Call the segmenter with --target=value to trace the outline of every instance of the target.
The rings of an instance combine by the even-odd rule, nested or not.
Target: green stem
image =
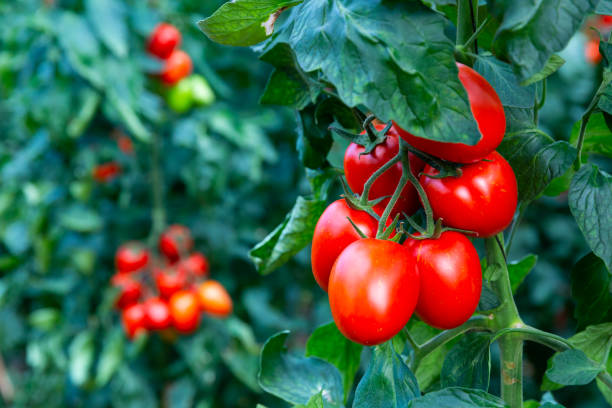
[[[149,238],[149,245],[153,246],[166,225],[166,216],[163,198],[163,177],[160,160],[161,140],[159,135],[156,131],[153,135],[151,143],[151,172],[152,194],[153,203],[152,214],[152,225]]]
[[[586,128],[591,115],[591,111],[588,111],[581,119],[580,127],[579,136],[576,148],[577,148],[577,155],[576,159],[574,163],[574,169],[577,170],[579,169],[582,163],[582,151],[585,135]]]
[[[386,226],[388,218],[392,210],[395,205],[408,181],[409,175],[411,175],[407,151],[400,145],[398,155],[395,156],[400,158],[402,166],[402,175],[392,196],[386,206],[384,211],[379,220],[377,234],[377,238],[381,237]],[[395,157],[387,163],[387,164],[394,161]]]
[[[509,254],[510,249],[519,225],[523,218],[525,212],[528,205],[528,203],[522,202],[519,206],[519,212],[517,217],[513,223],[511,227],[511,229],[508,241],[506,245],[505,254]]]
[[[482,23],[474,32],[467,41],[460,46],[464,49],[467,49],[471,47],[473,43],[474,43],[481,32],[485,27],[491,20],[491,16],[487,16],[485,20]]]
[[[360,204],[365,205],[368,203],[370,190],[373,184],[376,180],[380,176],[401,160],[400,154],[399,153],[386,163],[373,173],[364,185],[363,192],[360,199]]]
[[[468,42],[473,33],[472,20],[471,22],[472,8],[471,0],[457,0],[457,22],[456,45],[460,46]],[[463,54],[463,58],[465,63],[472,66],[472,60]],[[465,51],[473,51],[472,47]]]

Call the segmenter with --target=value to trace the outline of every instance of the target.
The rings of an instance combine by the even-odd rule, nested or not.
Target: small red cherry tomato
[[[206,257],[202,253],[198,252],[194,252],[178,264],[178,268],[182,268],[186,271],[188,275],[203,277],[208,276],[209,272],[209,263]]]
[[[112,161],[98,165],[94,168],[92,173],[94,180],[100,183],[104,183],[109,182],[119,175],[122,171],[121,166],[116,162]]]
[[[137,242],[130,242],[125,244],[124,244],[117,249],[115,256],[115,262],[117,270],[122,273],[134,272],[146,266],[149,261],[149,251],[141,244]]]
[[[199,325],[200,317],[200,308],[197,295],[192,290],[184,290],[176,293],[170,298],[169,303],[170,312],[172,317],[174,327],[179,331],[185,333],[189,333],[195,331]]]
[[[160,252],[166,256],[171,262],[177,261],[180,257],[184,257],[193,247],[193,240],[190,232],[188,228],[182,225],[175,224],[167,228],[161,235],[159,241],[159,246]]]
[[[162,330],[172,326],[172,318],[170,314],[170,310],[168,304],[163,300],[159,298],[151,298],[146,300],[144,304],[146,316],[146,320],[147,328],[151,330]]]
[[[122,320],[123,326],[128,338],[132,339],[138,334],[142,332],[146,332],[146,319],[145,308],[143,304],[138,303],[130,306],[122,311]]]
[[[160,271],[156,271],[154,278],[160,297],[164,299],[168,299],[175,293],[187,287],[188,279],[186,272],[180,268],[168,268]]]
[[[124,273],[115,273],[111,279],[111,284],[121,290],[115,304],[117,308],[124,309],[138,302],[143,292],[143,285],[131,275]]]
[[[160,76],[162,81],[163,82],[168,85],[173,85],[189,75],[192,70],[192,61],[188,54],[181,50],[175,50],[165,61],[164,66]]]
[[[147,49],[150,53],[162,59],[168,58],[171,54],[179,45],[181,41],[181,34],[175,26],[167,23],[160,23],[155,27],[148,40]]]
[[[232,299],[225,288],[218,282],[213,280],[209,280],[204,282],[197,287],[197,293],[202,311],[217,317],[226,317],[231,314],[233,307]]]

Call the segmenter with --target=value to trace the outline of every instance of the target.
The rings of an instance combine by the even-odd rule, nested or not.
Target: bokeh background
[[[219,46],[210,41],[197,29],[196,22],[212,13],[224,1],[20,0],[0,2],[0,355],[0,406],[33,407],[253,407],[258,401],[272,408],[284,404],[260,391],[256,379],[259,347],[271,333],[291,329],[294,346],[300,348],[313,328],[330,320],[326,297],[310,274],[308,249],[270,276],[258,276],[247,251],[280,223],[298,195],[310,192],[295,150],[295,120],[291,110],[257,103],[271,69],[249,50]],[[152,333],[133,342],[126,339],[113,304],[114,292],[108,281],[114,272],[113,256],[117,247],[126,241],[150,239],[152,206],[151,175],[154,163],[148,138],[160,136],[164,202],[168,221],[190,227],[198,249],[211,261],[211,277],[222,282],[234,298],[235,314],[226,320],[205,318],[196,334],[169,340]],[[538,263],[517,293],[518,307],[527,323],[568,337],[575,332],[574,306],[569,299],[569,273],[573,261],[589,251],[562,197],[540,199],[529,207],[515,237],[510,260],[537,252]],[[585,57],[585,47],[592,34],[586,27],[560,55],[568,62],[548,80],[547,101],[540,113],[540,125],[557,139],[567,139],[601,79],[601,67]],[[194,71],[205,77],[217,95],[215,104],[178,114],[169,109],[164,99],[165,90],[152,75],[161,65],[145,52],[146,36],[162,20],[178,26],[183,38],[182,48],[193,58]],[[525,397],[540,399],[539,385],[551,352],[534,344],[526,345]],[[564,388],[554,395],[568,407],[601,407],[605,404],[594,386]],[[122,172],[102,183],[91,176],[96,165],[116,161]],[[340,166],[344,143],[338,140],[330,154],[330,161]],[[125,148],[128,139],[134,150]]]

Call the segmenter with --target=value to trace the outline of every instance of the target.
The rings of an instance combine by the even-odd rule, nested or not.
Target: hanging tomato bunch
[[[226,290],[219,282],[207,279],[209,272],[209,264],[207,259],[202,253],[193,251],[193,239],[188,228],[181,225],[171,225],[159,236],[159,246],[160,258],[155,255],[141,243],[129,242],[119,247],[116,252],[115,261],[117,272],[111,277],[111,284],[120,290],[114,305],[121,311],[121,317],[126,334],[131,338],[144,331],[163,331],[173,329],[179,333],[188,334],[196,330],[200,323],[201,314],[205,313],[215,317],[227,317],[232,311],[233,306],[231,298]]]
[[[447,329],[459,326],[469,319],[476,310],[482,290],[482,273],[478,254],[470,239],[495,236],[511,224],[516,208],[518,193],[516,178],[508,162],[495,150],[502,140],[506,125],[503,108],[497,93],[484,78],[470,67],[458,63],[459,78],[467,93],[471,109],[482,137],[476,145],[432,141],[410,134],[392,122],[386,125],[373,122],[371,115],[364,123],[364,132],[355,136],[345,152],[344,170],[348,188],[344,199],[335,201],[324,211],[315,228],[312,245],[312,267],[314,276],[319,285],[328,292],[331,311],[338,329],[348,338],[364,345],[379,344],[392,338],[407,324],[414,312],[426,323],[436,328]],[[422,227],[410,217],[422,207],[426,226]],[[398,229],[398,221],[404,217],[407,221]],[[411,234],[405,227],[406,223],[413,228]]]

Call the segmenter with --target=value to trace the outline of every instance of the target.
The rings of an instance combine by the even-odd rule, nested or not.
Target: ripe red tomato
[[[127,136],[123,135],[119,135],[117,138],[117,144],[119,148],[124,154],[128,155],[132,155],[134,152],[133,144],[131,139]]]
[[[188,54],[181,50],[175,50],[170,55],[165,62],[161,75],[160,75],[162,82],[168,85],[173,85],[189,75],[192,70],[192,61]]]
[[[461,177],[447,177],[439,179],[426,176],[438,174],[438,170],[430,166],[426,166],[420,179],[422,185],[431,204],[435,219],[440,217],[447,226],[475,232],[480,237],[490,237],[502,231],[511,223],[516,209],[518,192],[516,179],[513,170],[506,160],[498,152],[493,152],[481,161],[463,166]]]
[[[367,213],[350,208],[344,199],[339,199],[328,206],[319,219],[315,228],[312,243],[311,259],[313,274],[317,282],[322,289],[327,291],[330,272],[336,259],[345,248],[360,237],[346,217],[349,217],[367,237],[372,237],[376,235],[378,222]]]
[[[442,329],[448,329],[456,327],[462,324],[472,316],[479,302],[482,286],[482,276],[480,263],[478,255],[472,243],[463,234],[452,231],[445,231],[436,239],[429,239],[419,240],[408,238],[403,244],[409,251],[420,277],[420,289],[416,312],[423,321],[432,326]]]
[[[584,51],[586,60],[592,65],[596,65],[600,63],[602,59],[602,56],[599,50],[599,39],[590,39],[585,45],[585,49]]]
[[[472,113],[482,136],[479,142],[472,146],[461,143],[447,143],[429,140],[415,136],[402,129],[397,127],[398,134],[415,148],[434,156],[448,161],[460,163],[471,163],[480,160],[496,149],[501,142],[505,132],[506,124],[505,115],[501,101],[493,88],[478,72],[463,64],[457,63],[459,71],[459,78],[467,93]]]
[[[231,314],[233,307],[232,299],[225,288],[218,282],[214,280],[208,280],[199,285],[197,289],[197,292],[201,308],[206,313],[219,317],[226,317]]]
[[[184,260],[179,263],[178,268],[182,268],[186,271],[187,275],[191,275],[195,276],[202,277],[208,276],[209,272],[209,264],[207,259],[202,253],[198,252],[194,252],[188,257]]]
[[[198,327],[200,318],[200,309],[197,295],[192,291],[188,290],[184,290],[176,293],[170,298],[169,305],[171,315],[174,327],[179,331],[185,333],[193,332]]]
[[[358,194],[363,194],[364,185],[371,175],[396,155],[399,150],[398,134],[394,125],[388,132],[385,142],[377,145],[371,153],[361,155],[365,148],[355,143],[351,143],[346,150],[344,158],[344,170],[347,182],[352,191]],[[402,175],[402,164],[398,162],[376,179],[370,190],[369,199],[371,200],[385,196],[391,196],[394,192]],[[412,184],[408,183],[404,188],[392,212],[392,217],[401,212],[411,215],[418,209],[419,205],[418,195]],[[426,164],[421,159],[409,152],[410,160],[410,169],[416,177]],[[381,215],[390,199],[386,199],[377,205],[376,212]],[[385,124],[373,124],[378,131],[384,129]]]
[[[150,53],[162,59],[167,59],[176,48],[177,48],[181,41],[181,34],[175,26],[167,23],[160,23],[155,27],[148,40],[147,49]]]
[[[121,290],[115,304],[117,308],[124,309],[138,302],[143,292],[143,286],[139,281],[134,279],[133,276],[123,273],[115,273],[111,279],[111,284]]]
[[[121,166],[116,162],[113,161],[101,164],[95,167],[92,174],[94,179],[98,182],[103,183],[108,182],[112,180],[121,173]]]
[[[166,256],[169,260],[173,262],[186,255],[193,247],[193,240],[190,232],[188,228],[182,225],[175,224],[167,228],[161,235],[159,241],[159,246],[160,252]]]
[[[163,300],[159,298],[150,298],[144,302],[147,328],[151,330],[162,330],[171,326],[172,322],[172,318],[170,314],[170,310],[168,304]]]
[[[329,299],[332,315],[339,330],[350,340],[365,345],[375,345],[388,340],[397,334],[408,322],[415,308],[419,293],[419,276],[412,258],[406,248],[396,242],[368,238],[355,241],[342,252],[335,263],[329,279]]]
[[[158,271],[157,270],[154,276],[155,281],[160,297],[168,299],[175,293],[185,288],[188,281],[186,271],[181,268],[168,268],[164,270]]]
[[[138,333],[146,331],[146,325],[145,308],[143,304],[138,303],[130,306],[123,311],[121,316],[124,329],[127,335],[132,340]]]
[[[134,272],[146,266],[149,260],[149,251],[141,244],[137,242],[130,242],[125,244],[124,244],[117,249],[115,256],[115,262],[117,270],[122,273]]]

